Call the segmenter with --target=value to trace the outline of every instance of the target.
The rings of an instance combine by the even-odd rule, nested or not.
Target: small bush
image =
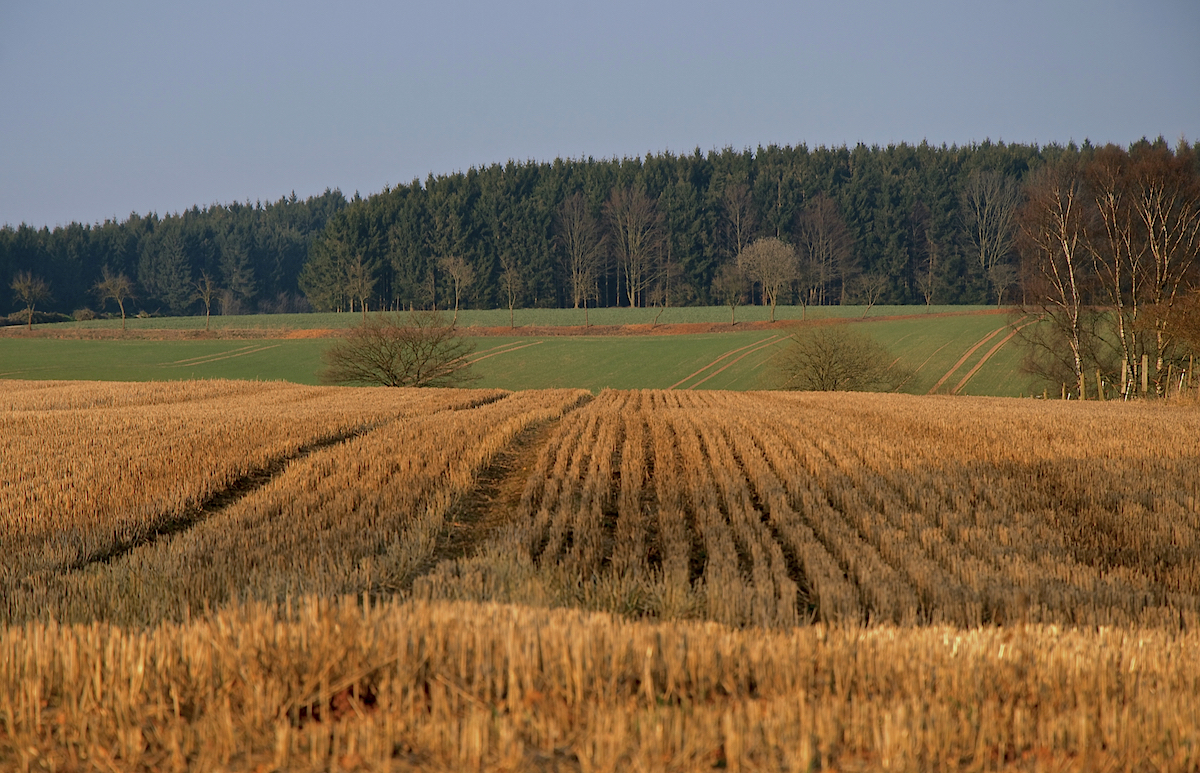
[[[773,376],[775,389],[804,391],[894,391],[909,379],[911,374],[899,366],[894,356],[884,347],[869,336],[843,325],[810,328],[793,336],[792,342],[778,358]]]
[[[416,311],[404,316],[389,313],[369,317],[324,353],[328,367],[322,374],[322,380],[328,383],[374,385],[398,387],[443,387],[462,386],[475,379],[470,373],[468,356],[473,352],[473,345],[437,312]]]

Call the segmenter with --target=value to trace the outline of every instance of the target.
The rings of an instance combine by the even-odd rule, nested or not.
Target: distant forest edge
[[[774,293],[760,281],[749,289],[753,303],[769,295],[780,303],[995,304],[1018,285],[1018,258],[1010,240],[999,251],[980,243],[977,206],[1014,196],[1030,173],[1051,162],[1086,159],[1097,150],[1090,145],[1025,145],[987,142],[968,146],[892,145],[808,149],[805,145],[675,155],[669,152],[624,159],[507,163],[419,180],[348,200],[338,189],[305,199],[292,195],[271,203],[213,205],[164,216],[131,214],[126,220],[38,229],[25,225],[0,227],[0,279],[34,275],[46,284],[36,308],[68,314],[118,311],[95,290],[102,277],[123,275],[132,281],[126,311],[178,315],[205,311],[205,294],[213,313],[289,312],[392,308],[510,308],[721,304],[719,273],[759,237],[774,237],[796,249],[805,268],[803,281],[788,281]],[[27,307],[18,294],[0,291],[0,314],[10,315]],[[1174,153],[1200,159],[1200,146],[1180,142]],[[1131,144],[1171,151],[1162,139]]]

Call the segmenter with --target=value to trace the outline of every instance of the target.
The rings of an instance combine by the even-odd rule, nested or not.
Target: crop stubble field
[[[680,391],[437,391],[326,388],[217,381],[135,385],[13,381],[0,384],[0,572],[0,766],[30,769],[766,769],[1196,769],[1200,762],[1200,475],[1200,411],[1190,405],[1077,403],[891,395],[797,395]]]

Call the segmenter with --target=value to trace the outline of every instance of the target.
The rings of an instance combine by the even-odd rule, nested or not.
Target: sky
[[[367,195],[390,185],[510,160],[622,157],[778,145],[967,144],[986,140],[1027,143],[1112,142],[1125,145],[1142,137],[1200,138],[1200,4],[1194,0],[1041,0],[846,0],[842,2],[576,2],[344,2],[219,0],[197,3],[0,0],[0,224],[62,225],[230,202],[316,195],[328,188]]]

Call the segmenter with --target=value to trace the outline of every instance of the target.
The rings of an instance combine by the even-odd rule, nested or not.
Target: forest
[[[129,313],[169,314],[252,313],[369,308],[640,306],[722,303],[714,278],[759,237],[774,237],[795,249],[806,269],[804,279],[773,288],[755,282],[749,300],[825,304],[850,302],[966,304],[999,303],[1020,293],[1014,218],[1000,246],[987,243],[985,204],[1011,197],[1010,215],[1025,178],[1049,163],[1086,160],[1099,150],[1088,143],[1040,146],[989,141],[965,146],[898,145],[841,147],[775,146],[683,154],[651,153],[639,158],[510,162],[434,176],[348,199],[337,189],[302,200],[293,195],[274,202],[218,204],[163,216],[131,214],[126,220],[38,229],[24,225],[0,227],[0,278],[27,278],[37,285],[0,294],[0,315],[23,312],[35,298],[36,309],[76,315],[117,312],[117,305],[95,289],[104,277],[129,277]],[[1161,139],[1131,144],[1186,156],[1195,166],[1200,145],[1171,148]]]

